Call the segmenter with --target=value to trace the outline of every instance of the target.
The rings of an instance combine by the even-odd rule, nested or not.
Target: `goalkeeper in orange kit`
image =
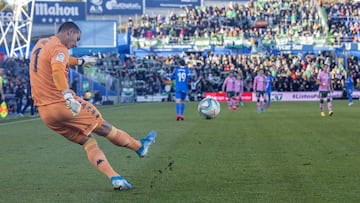
[[[106,157],[91,134],[91,132],[104,137],[117,146],[129,148],[134,151],[141,157],[146,156],[149,148],[155,141],[156,137],[156,132],[152,131],[146,136],[140,140],[136,140],[123,130],[118,129],[105,120],[95,106],[79,97],[69,88],[68,81],[68,76],[69,66],[76,65],[90,65],[96,63],[96,58],[90,57],[77,58],[69,56],[69,49],[76,47],[77,43],[80,39],[81,32],[78,26],[72,22],[64,22],[59,28],[57,33],[53,36],[46,38],[40,39],[36,44],[32,51],[30,65],[30,76],[32,95],[35,105],[38,109],[40,117],[46,126],[73,142],[82,145],[87,154],[89,161],[100,171],[110,179],[114,189],[126,190],[132,187],[130,183],[112,168]]]

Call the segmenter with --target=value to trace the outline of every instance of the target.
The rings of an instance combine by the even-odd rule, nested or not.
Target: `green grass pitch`
[[[8,119],[0,122],[0,203],[15,203],[19,202],[34,203],[70,202],[103,203],[112,202],[165,203],[182,202],[186,203],[237,202],[285,202],[360,202],[360,135],[359,131],[360,102],[356,101],[350,108],[345,101],[336,100],[333,104],[335,114],[331,117],[320,117],[318,102],[276,102],[264,113],[258,113],[254,103],[247,103],[237,111],[228,111],[223,102],[220,116],[209,121],[198,116],[196,102],[188,102],[184,121],[175,121],[175,103],[146,103],[99,107],[105,119],[109,121],[117,127],[130,133],[136,138],[140,138],[154,128],[158,133],[158,139],[149,152],[149,156],[142,159],[130,150],[114,146],[104,138],[96,136],[97,141],[115,170],[125,177],[133,185],[133,189],[128,191],[114,191],[109,180],[89,163],[82,147],[71,143],[51,131],[38,119]]]

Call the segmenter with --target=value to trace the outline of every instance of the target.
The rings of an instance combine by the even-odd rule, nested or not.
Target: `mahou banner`
[[[34,8],[34,14],[33,23],[36,24],[51,24],[58,23],[60,24],[64,22],[70,21],[74,21],[85,20],[85,3],[83,2],[57,2],[39,1],[35,1]],[[31,4],[30,2],[28,5],[31,10]]]

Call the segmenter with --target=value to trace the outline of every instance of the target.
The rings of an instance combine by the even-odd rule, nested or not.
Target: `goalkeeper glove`
[[[88,67],[88,66],[92,66],[96,64],[97,62],[97,57],[88,56],[84,56],[78,59],[78,65]]]
[[[63,93],[67,108],[69,108],[73,115],[74,116],[75,116],[80,112],[81,108],[81,104],[76,100],[75,99],[72,94],[71,92],[67,92]]]

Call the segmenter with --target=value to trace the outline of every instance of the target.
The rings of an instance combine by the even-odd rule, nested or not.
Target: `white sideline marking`
[[[17,120],[1,123],[0,122],[0,126],[5,126],[10,125],[23,123],[30,122],[36,120],[40,120],[40,117],[36,117],[38,118],[34,118],[23,120]],[[109,108],[105,108],[100,111],[100,112],[108,110],[119,109],[117,108],[122,108],[125,106],[117,106],[119,105]]]
[[[0,123],[0,126],[5,126],[15,124],[24,123],[36,120],[40,120],[40,118],[30,118],[32,119],[20,120],[16,120],[3,123]]]

